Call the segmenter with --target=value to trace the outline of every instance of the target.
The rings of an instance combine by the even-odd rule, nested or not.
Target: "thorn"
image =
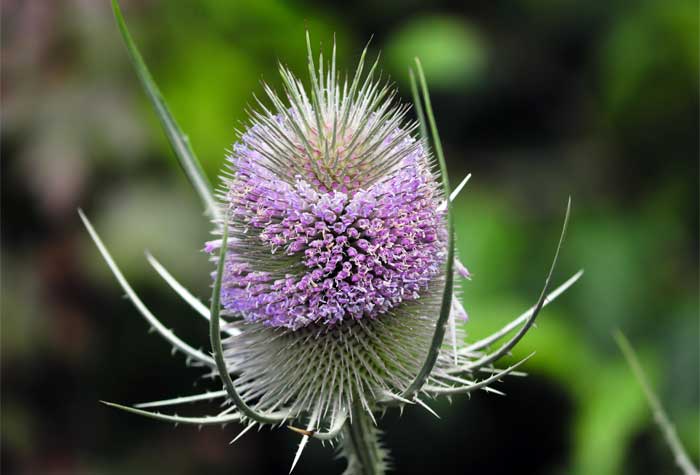
[[[296,454],[289,472],[290,475],[292,473],[294,469],[300,458],[301,454],[303,451],[305,447],[308,442],[309,438],[308,436],[303,436]]]
[[[255,423],[249,425],[240,432],[234,439],[229,442],[229,445],[232,445],[246,433],[254,426],[257,424]]]
[[[462,180],[458,186],[454,189],[450,195],[449,200],[450,202],[454,201],[471,177],[471,172]],[[436,211],[441,212],[447,209],[447,201],[443,201],[438,207]]]
[[[289,425],[288,428],[289,429],[300,434],[304,436],[312,437],[315,433],[315,430],[311,429],[312,430],[307,430],[299,428]]]
[[[373,423],[375,427],[377,426],[377,422],[374,416],[374,415],[371,410],[368,410],[368,413],[373,422]]]
[[[488,386],[486,386],[482,388],[484,391],[495,394],[500,396],[504,396],[507,395],[503,392],[499,390],[492,388]]]
[[[402,396],[394,394],[389,391],[386,391],[385,394],[386,395],[399,401],[409,404],[414,404],[414,402],[405,398],[402,397]]]
[[[419,404],[430,413],[436,417],[436,418],[441,419],[439,415],[431,408],[426,404],[424,402],[417,398],[415,398],[415,401]]]

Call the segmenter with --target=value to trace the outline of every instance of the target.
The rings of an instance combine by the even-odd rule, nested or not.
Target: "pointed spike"
[[[451,311],[448,320],[450,328],[450,332],[451,342],[453,353],[454,363],[456,367],[459,363],[458,359],[457,342],[457,334],[455,316]],[[453,294],[453,302],[457,299]]]
[[[168,399],[135,404],[134,407],[139,408],[159,407],[166,406],[184,404],[198,401],[215,399],[226,396],[226,392],[223,390],[219,391],[213,392],[208,392],[191,396],[179,397]]]
[[[384,394],[385,395],[391,398],[404,403],[409,404],[414,404],[414,401],[409,400],[398,395],[390,392],[391,391],[385,391]]]
[[[472,175],[473,174],[469,173],[465,177],[452,192],[450,195],[450,201],[454,201],[464,187],[469,181]]]
[[[450,202],[454,201],[465,186],[469,181],[472,175],[470,172],[458,185],[451,193],[449,198]],[[437,211],[440,212],[444,211],[447,207],[447,201],[444,201],[438,206]]]
[[[253,422],[243,429],[234,439],[229,442],[229,445],[232,445],[244,435],[258,423],[254,422]]]
[[[289,474],[291,474],[292,473],[300,458],[302,453],[306,446],[308,442],[309,438],[309,436],[303,436],[300,443],[296,453],[290,469]]]
[[[468,386],[457,387],[453,388],[431,387],[426,387],[425,391],[433,395],[442,395],[453,394],[470,393],[478,389],[482,389],[486,387],[490,384],[499,380],[527,361],[537,353],[534,352],[506,369],[488,378]]]
[[[146,252],[146,257],[149,263],[174,291],[200,315],[208,321],[210,317],[209,309],[203,304],[173,277],[161,263],[157,260],[148,252]],[[234,328],[230,328],[225,330],[228,333],[235,336],[240,334],[240,330]]]
[[[150,311],[140,299],[128,282],[115,262],[104,244],[90,222],[80,208],[78,210],[79,215],[88,232],[96,245],[100,253],[125,293],[139,312],[146,320],[160,335],[183,353],[208,366],[214,366],[214,360],[208,356],[179,339],[174,333],[166,328]]]
[[[459,259],[455,259],[455,267],[458,274],[462,277],[468,280],[472,280],[472,275],[471,273],[466,267]]]
[[[472,352],[478,351],[490,345],[507,334],[521,324],[529,319],[537,306],[533,306],[525,312],[498,331],[487,337],[472,344],[467,347],[460,350],[460,354],[466,354]],[[556,289],[548,294],[543,304],[544,307],[552,302],[576,282],[583,275],[584,271],[580,270]]]
[[[180,424],[178,423],[193,425],[218,425],[240,420],[240,414],[234,414],[224,417],[215,417],[211,416],[199,417],[183,417],[176,415],[171,415],[148,411],[105,401],[99,401],[99,402],[108,406],[138,415],[158,420]]]
[[[475,362],[468,365],[469,370],[475,370],[482,366],[490,364],[509,352],[527,332],[533,324],[536,318],[543,307],[545,302],[552,275],[555,269],[563,242],[565,238],[571,209],[571,198],[569,197],[563,224],[560,236],[553,259],[537,304],[523,326],[516,335],[494,352],[484,356]]]
[[[293,461],[290,469],[289,474],[292,473],[300,458],[303,451],[307,444],[309,440],[310,436],[304,435],[301,440]],[[312,417],[307,428],[307,432],[311,432],[314,418]]]
[[[431,408],[425,403],[418,398],[415,398],[415,401],[427,411],[431,414],[435,416],[436,418],[441,419],[439,415]]]
[[[217,417],[220,417],[224,415],[228,414],[232,412],[236,409],[236,406],[235,405],[231,405],[217,414]],[[226,392],[224,389],[224,393]]]

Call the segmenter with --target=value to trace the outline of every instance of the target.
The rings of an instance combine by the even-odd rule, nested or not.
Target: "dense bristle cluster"
[[[268,412],[284,407],[289,409],[291,414],[300,414],[306,411],[313,412],[318,420],[334,418],[350,410],[355,401],[367,409],[375,409],[375,400],[388,399],[390,394],[401,394],[413,380],[425,358],[425,348],[429,345],[434,329],[434,316],[440,309],[440,289],[444,282],[440,277],[432,283],[428,297],[403,304],[400,312],[390,310],[378,320],[359,320],[333,326],[310,326],[294,331],[266,326],[258,323],[240,322],[232,325],[243,331],[227,340],[225,353],[229,367],[238,374],[237,384],[242,396],[259,410]]]
[[[282,68],[287,103],[282,101],[270,88],[266,89],[276,109],[253,113],[253,122],[228,157],[230,169],[222,191],[231,235],[222,292],[222,304],[230,312],[269,326],[297,329],[313,324],[335,325],[348,320],[374,319],[406,301],[417,299],[444,265],[446,244],[445,213],[438,210],[444,197],[431,168],[429,155],[423,143],[410,135],[415,126],[401,124],[406,108],[394,106],[389,88],[371,80],[372,72],[363,80],[359,69],[352,83],[339,89],[333,60],[325,81],[317,79],[324,74],[321,65],[317,76],[312,66],[310,95],[290,72]],[[216,241],[206,247],[211,252],[219,249]]]

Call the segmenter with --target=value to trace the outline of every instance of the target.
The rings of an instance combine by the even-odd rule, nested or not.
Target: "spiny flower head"
[[[289,427],[303,435],[293,467],[310,437],[342,444],[340,452],[349,459],[346,473],[385,473],[388,463],[378,438],[375,416],[390,407],[418,404],[430,410],[422,398],[463,394],[486,389],[525,361],[498,372],[492,364],[510,351],[527,332],[542,308],[579,279],[581,271],[548,295],[547,291],[568,221],[569,206],[553,263],[536,305],[500,330],[468,346],[455,321],[467,316],[455,292],[453,269],[466,278],[468,270],[455,259],[449,202],[470,176],[450,194],[446,166],[420,62],[415,65],[423,97],[422,102],[414,86],[414,99],[422,125],[427,125],[418,106],[423,102],[442,176],[442,188],[435,176],[426,140],[414,138],[416,125],[405,120],[408,107],[395,104],[392,86],[375,79],[376,62],[364,76],[364,51],[353,79],[339,82],[335,64],[335,46],[328,66],[321,57],[316,70],[308,37],[310,87],[306,88],[284,67],[280,68],[285,89],[282,98],[265,85],[272,109],[260,104],[229,155],[217,202],[199,163],[164,102],[125,26],[117,1],[112,2],[114,14],[139,77],[157,111],[180,162],[213,219],[221,239],[207,243],[205,249],[218,258],[209,311],[150,255],[148,260],[169,285],[209,323],[211,354],[206,354],[178,337],[151,313],[126,280],[86,216],[80,212],[84,224],[121,287],[150,326],[193,363],[209,368],[211,376],[218,375],[224,390],[141,404],[137,407],[106,404],[148,417],[182,424],[217,425],[237,421],[247,425],[238,437],[256,425],[304,424],[306,429]],[[217,415],[190,418],[143,409],[220,398],[230,405]],[[493,351],[488,348],[515,330],[515,334]],[[448,328],[450,345],[442,344]],[[230,318],[220,326],[222,312]]]
[[[376,63],[363,76],[365,50],[353,78],[340,85],[335,66],[335,50],[327,69],[321,55],[316,70],[309,45],[309,88],[284,67],[279,68],[285,86],[282,98],[268,86],[264,87],[273,108],[268,108],[260,101],[229,155],[219,194],[224,218],[216,228],[226,227],[228,237],[221,286],[221,302],[228,315],[239,318],[229,325],[236,332],[225,342],[227,371],[236,374],[241,398],[263,413],[283,407],[292,415],[310,414],[315,424],[349,414],[356,403],[372,413],[378,401],[406,390],[422,367],[442,304],[448,241],[445,196],[426,143],[413,135],[418,126],[406,120],[407,106],[396,104],[393,87],[375,78]],[[222,239],[208,242],[205,249],[219,260]],[[461,305],[455,305],[455,315],[464,315]]]
[[[362,79],[362,61],[351,83],[338,84],[334,55],[324,81],[322,57],[317,74],[310,59],[311,85],[310,92],[285,68],[280,68],[285,85],[286,102],[267,86],[266,90],[276,110],[252,111],[252,121],[228,157],[229,171],[221,194],[231,234],[221,303],[231,313],[243,316],[246,320],[295,330],[310,325],[338,325],[351,320],[375,319],[406,302],[420,298],[444,266],[446,242],[445,213],[437,210],[445,197],[432,170],[430,156],[424,143],[412,136],[416,124],[403,122],[407,107],[395,105],[390,87],[372,79],[374,68]],[[218,242],[211,242],[206,250],[218,252]]]

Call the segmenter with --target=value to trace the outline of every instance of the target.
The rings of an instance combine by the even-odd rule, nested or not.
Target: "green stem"
[[[344,426],[342,440],[342,451],[348,461],[348,466],[343,475],[384,475],[386,472],[384,451],[379,444],[378,431],[366,410],[357,404],[352,410],[352,421]]]
[[[616,341],[635,377],[640,385],[649,405],[652,410],[655,421],[661,430],[679,468],[687,475],[697,475],[700,471],[695,467],[680,440],[672,423],[662,405],[658,397],[652,388],[640,363],[634,350],[626,337],[621,331],[617,330],[613,334]]]

